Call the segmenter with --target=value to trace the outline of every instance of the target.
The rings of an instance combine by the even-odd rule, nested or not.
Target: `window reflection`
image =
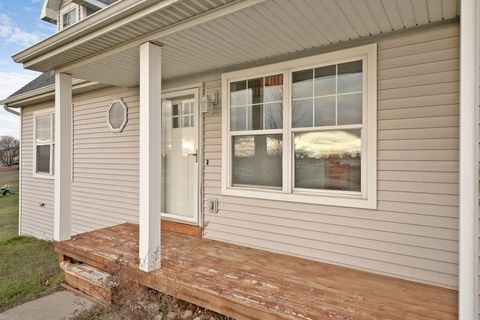
[[[272,102],[281,102],[283,99],[283,75],[273,75],[275,76],[271,76],[265,77],[265,93],[264,101],[265,103]]]
[[[296,128],[307,127],[311,127],[313,123],[313,99],[305,99],[301,100],[293,101],[292,107],[293,111],[292,127]]]
[[[296,128],[307,127],[329,126],[351,124],[362,124],[362,90],[363,64],[362,60],[358,60],[350,62],[311,69],[296,71],[292,73],[292,127]]]
[[[230,127],[231,131],[259,130],[272,129],[281,129],[283,126],[283,74],[276,75],[233,82],[230,83]]]
[[[282,187],[282,134],[276,134],[274,135],[260,135],[238,136],[232,137],[232,185],[250,185],[259,186]]]
[[[338,93],[344,93],[357,92],[362,91],[362,61],[361,60],[340,64],[338,66]]]
[[[339,95],[337,99],[338,107],[338,124],[341,125],[353,124],[357,124],[362,122],[362,93],[356,93],[352,94]]]
[[[247,104],[252,105],[250,104],[255,104],[262,103],[263,101],[263,78],[258,78],[256,79],[251,79],[247,80],[247,88],[248,86],[247,95]]]
[[[330,95],[334,95],[336,92],[336,65],[331,65],[333,66],[328,66],[315,69],[315,95],[317,96]]]
[[[294,139],[295,147],[295,187],[300,188],[333,190],[356,191],[361,191],[361,134],[360,130],[341,130],[337,131],[328,131],[296,133]]]

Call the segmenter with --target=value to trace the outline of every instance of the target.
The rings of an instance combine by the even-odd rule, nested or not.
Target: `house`
[[[474,0],[411,1],[257,0],[122,0],[104,7],[105,1],[44,1],[42,19],[59,24],[59,32],[13,56],[14,61],[44,74],[2,102],[8,110],[21,110],[21,202],[19,233],[55,240],[62,259],[72,259],[102,269],[114,253],[124,252],[133,260],[139,258],[139,281],[150,287],[179,295],[183,299],[240,319],[478,319],[479,290],[478,205],[478,129],[480,4]],[[172,275],[184,277],[173,284]]]

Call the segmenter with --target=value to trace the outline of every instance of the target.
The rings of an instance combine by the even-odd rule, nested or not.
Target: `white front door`
[[[162,95],[162,115],[163,119],[162,132],[162,216],[175,220],[198,224],[198,157],[198,89],[174,92]]]

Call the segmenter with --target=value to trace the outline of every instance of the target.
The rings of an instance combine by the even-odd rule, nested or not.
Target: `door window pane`
[[[173,104],[172,107],[172,115],[174,116],[179,115],[179,110],[180,108],[178,104]]]
[[[189,126],[189,117],[187,116],[183,116],[182,119],[182,127],[184,128],[188,128]]]
[[[340,130],[338,131],[328,131],[296,133],[294,139],[295,161],[295,187],[298,188],[351,191],[361,191],[361,130]]]
[[[50,172],[50,145],[39,145],[41,146],[36,146],[36,172],[39,173],[45,173],[49,174]]]
[[[244,185],[274,187],[281,188],[282,184],[282,134],[276,134],[274,135],[262,135],[236,136],[232,137],[232,179],[233,185]]]

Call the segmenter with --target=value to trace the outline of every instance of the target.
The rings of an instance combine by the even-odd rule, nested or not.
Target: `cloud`
[[[28,46],[38,42],[41,38],[37,33],[33,33],[23,30],[14,24],[13,22],[6,14],[0,13],[0,40],[4,40],[8,42],[19,44],[24,46]]]
[[[14,92],[22,87],[27,83],[34,79],[38,75],[32,72],[0,72],[0,83],[2,84],[0,87],[0,99],[6,98]],[[3,105],[0,109],[0,136],[5,135],[10,135],[16,137],[20,137],[20,118],[3,110]]]
[[[0,136],[13,136],[17,138],[21,137],[20,136],[20,117],[7,112],[2,107],[0,110]]]
[[[25,72],[0,72],[0,83],[2,84],[0,87],[0,100],[4,99],[38,76],[37,73],[25,71]]]

